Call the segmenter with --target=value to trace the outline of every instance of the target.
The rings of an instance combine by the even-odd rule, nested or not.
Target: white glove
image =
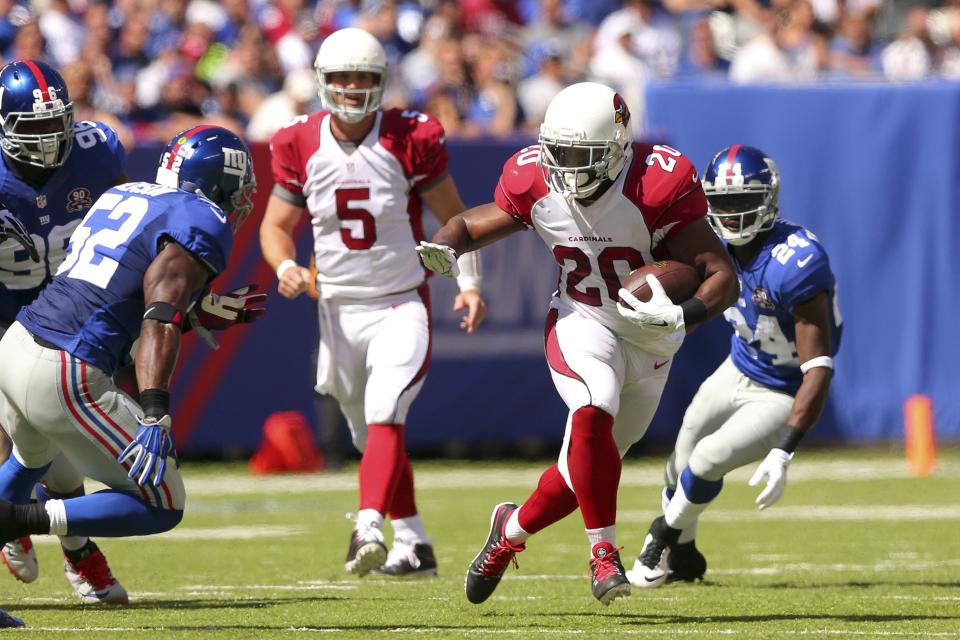
[[[621,288],[618,293],[620,300],[617,304],[617,309],[621,316],[638,327],[639,331],[628,339],[644,350],[659,357],[672,357],[679,349],[685,337],[685,324],[681,307],[672,302],[656,277],[649,273],[646,278],[652,294],[649,302],[642,302],[626,289]]]
[[[793,454],[778,448],[773,448],[767,455],[749,481],[749,486],[758,486],[766,475],[767,483],[765,488],[758,496],[755,501],[761,511],[771,506],[781,497],[785,490],[787,482],[787,469]]]
[[[431,243],[422,240],[416,250],[419,254],[422,262],[425,267],[441,275],[451,278],[456,278],[460,273],[456,251],[452,248],[446,245]]]

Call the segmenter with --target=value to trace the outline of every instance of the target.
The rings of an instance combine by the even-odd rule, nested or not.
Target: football
[[[629,290],[640,302],[648,302],[651,297],[651,291],[646,281],[646,274],[652,274],[657,278],[673,303],[679,304],[691,298],[701,283],[701,279],[696,269],[691,266],[681,262],[672,260],[664,260],[641,266],[630,273],[622,284],[623,288]]]

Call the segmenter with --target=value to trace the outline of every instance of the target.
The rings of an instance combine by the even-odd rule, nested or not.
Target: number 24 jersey
[[[831,331],[831,356],[838,352],[842,328],[842,319],[836,297],[836,280],[831,270],[827,253],[814,234],[801,226],[779,218],[758,252],[745,266],[734,260],[741,286],[740,296],[736,303],[724,312],[725,319],[733,325],[734,333],[731,339],[731,357],[736,367],[748,377],[772,388],[795,394],[802,381],[796,343],[794,308],[822,291],[828,295]]]

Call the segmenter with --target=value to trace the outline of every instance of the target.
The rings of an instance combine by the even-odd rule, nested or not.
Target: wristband
[[[683,315],[684,324],[689,326],[706,320],[708,313],[705,303],[698,298],[694,297],[680,304]]]
[[[811,369],[819,367],[833,369],[833,362],[831,356],[819,356],[810,359],[799,366],[802,374],[806,373]]]
[[[283,274],[290,268],[298,266],[295,260],[291,259],[286,259],[281,262],[276,271],[277,279],[282,279]]]
[[[158,420],[169,414],[170,394],[168,390],[154,388],[140,391],[140,403],[145,418],[154,418]]]
[[[781,443],[777,448],[781,449],[789,454],[793,454],[800,441],[801,441],[805,434],[803,430],[797,427],[788,424],[788,430]]]

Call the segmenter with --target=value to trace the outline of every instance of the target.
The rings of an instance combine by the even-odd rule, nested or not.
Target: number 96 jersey
[[[40,257],[40,262],[34,262],[27,251],[12,238],[0,244],[0,325],[11,325],[20,308],[32,302],[66,256],[68,240],[84,215],[102,193],[120,180],[125,170],[126,154],[113,129],[102,122],[82,121],[74,125],[75,143],[64,164],[51,172],[45,183],[38,187],[22,179],[0,158],[0,202],[19,219],[30,233]]]
[[[836,295],[836,284],[826,251],[813,234],[801,226],[779,218],[751,261],[745,265],[734,259],[740,282],[740,296],[736,303],[724,312],[724,316],[734,327],[731,352],[733,363],[746,376],[771,388],[795,394],[803,380],[796,345],[794,310],[797,305],[823,291],[830,297],[831,357],[838,351],[842,327],[842,320]]]
[[[342,147],[331,131],[331,116],[327,111],[299,117],[276,134],[271,142],[273,176],[276,182],[273,195],[309,211],[313,230],[318,286],[322,297],[364,300],[415,289],[424,281],[424,271],[413,248],[423,239],[421,202],[418,191],[427,190],[446,176],[448,160],[442,126],[430,116],[419,112],[390,109],[377,113],[375,123],[369,134],[352,149]]]

